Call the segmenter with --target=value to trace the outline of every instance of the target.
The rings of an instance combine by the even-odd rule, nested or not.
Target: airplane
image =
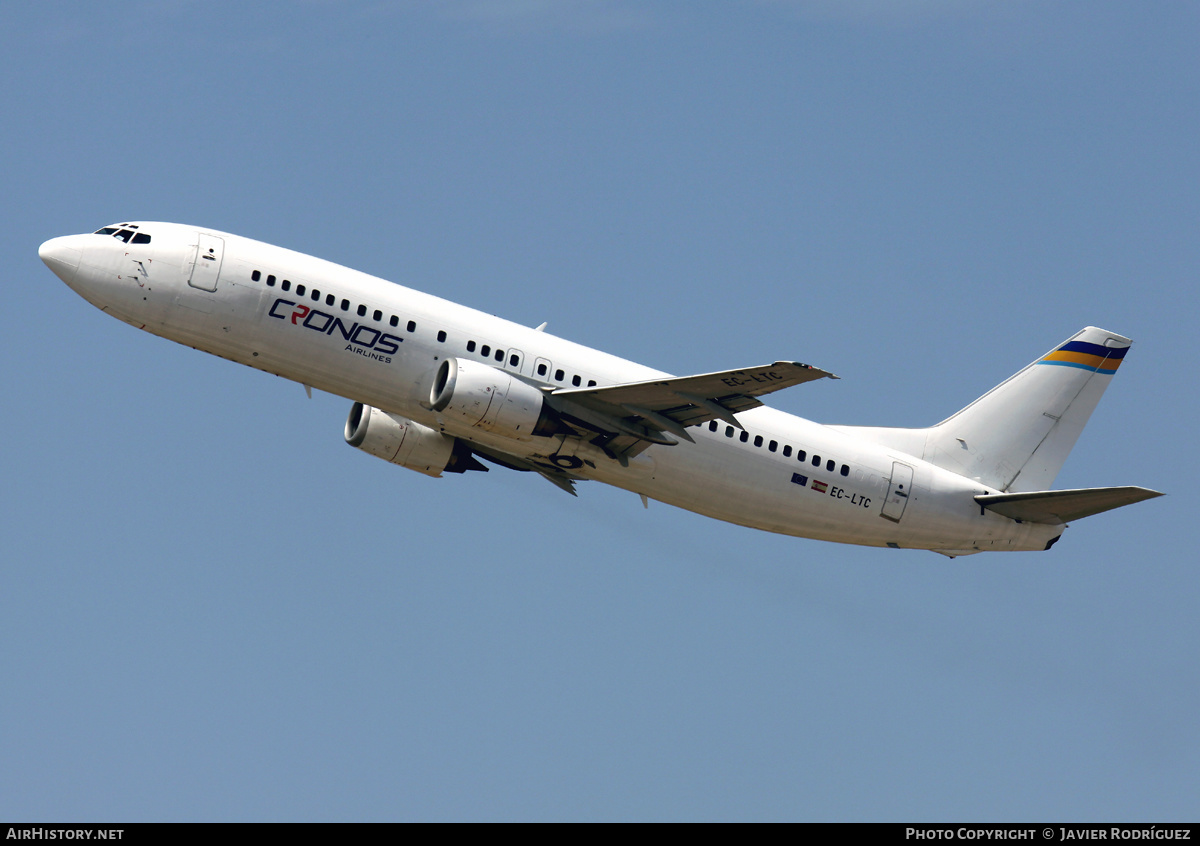
[[[943,422],[921,429],[822,425],[767,407],[760,398],[779,390],[836,375],[792,360],[680,378],[583,346],[525,326],[317,258],[222,231],[170,223],[137,221],[105,226],[93,233],[51,238],[38,249],[41,260],[69,287],[103,312],[153,334],[279,376],[351,400],[344,436],[347,444],[390,462],[432,477],[488,470],[488,464],[538,474],[569,494],[584,480],[596,480],[640,495],[727,522],[786,535],[865,546],[930,550],[951,557],[987,551],[1041,551],[1053,546],[1071,521],[1161,495],[1141,486],[1054,490],[1049,488],[1133,342],[1113,332],[1087,326]]]

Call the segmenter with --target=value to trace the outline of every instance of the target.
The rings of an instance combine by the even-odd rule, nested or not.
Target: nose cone
[[[73,284],[81,260],[82,252],[76,245],[75,236],[65,236],[48,240],[39,247],[39,256],[49,269],[69,285]]]

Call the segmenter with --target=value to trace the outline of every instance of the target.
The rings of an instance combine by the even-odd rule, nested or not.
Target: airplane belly
[[[643,492],[657,500],[718,519],[771,532],[871,545],[885,545],[885,531],[876,527],[879,498],[867,495],[861,483],[824,481],[803,472],[804,468],[777,460],[761,458],[718,442],[690,447],[654,447],[645,452],[657,456],[655,475]]]

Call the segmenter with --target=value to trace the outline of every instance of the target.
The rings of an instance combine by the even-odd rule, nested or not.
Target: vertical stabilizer
[[[1049,489],[1129,348],[1131,340],[1102,329],[1087,327],[938,425],[924,430],[836,427],[919,456],[932,463],[1002,491],[1021,492]]]

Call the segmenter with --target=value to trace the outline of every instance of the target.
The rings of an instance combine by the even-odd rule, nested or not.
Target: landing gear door
[[[899,523],[906,507],[912,486],[913,468],[900,462],[894,462],[887,496],[881,510],[881,516],[894,522]]]
[[[208,291],[216,291],[223,255],[223,239],[216,236],[201,232],[198,236],[198,242],[189,281],[189,285],[198,289]]]

